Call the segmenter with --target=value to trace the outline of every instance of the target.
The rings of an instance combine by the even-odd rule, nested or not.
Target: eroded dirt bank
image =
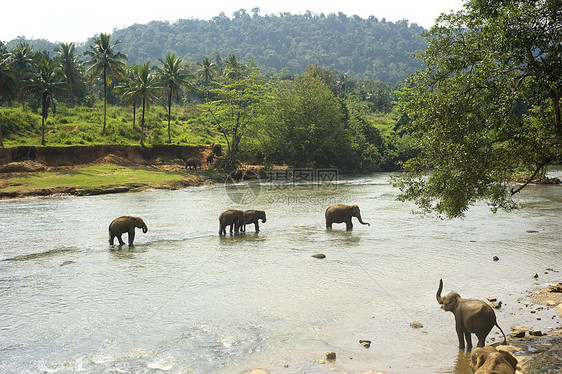
[[[25,166],[18,164],[27,161],[32,161],[47,167],[59,167],[83,165],[89,164],[108,156],[112,155],[129,163],[139,165],[172,164],[181,163],[192,157],[197,157],[203,160],[210,152],[210,146],[205,145],[195,146],[169,145],[155,145],[150,147],[115,145],[94,145],[91,146],[47,147],[23,146],[0,149],[0,172],[26,172]]]

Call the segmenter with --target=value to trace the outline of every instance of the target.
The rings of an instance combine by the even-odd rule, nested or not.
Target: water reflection
[[[470,362],[470,358],[471,352],[468,352],[463,350],[459,350],[459,352],[457,356],[454,364],[454,368],[452,372],[452,374],[471,374],[473,373],[469,366]]]

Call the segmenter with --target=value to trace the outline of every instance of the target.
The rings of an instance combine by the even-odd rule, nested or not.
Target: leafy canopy
[[[400,200],[414,200],[422,212],[433,212],[450,217],[462,217],[470,205],[481,199],[488,201],[494,211],[499,208],[510,210],[517,206],[512,196],[534,178],[544,173],[546,165],[562,162],[562,125],[560,117],[560,98],[562,91],[562,8],[557,0],[470,0],[462,11],[441,16],[434,27],[424,35],[428,44],[427,50],[419,55],[426,67],[409,78],[408,87],[403,93],[401,105],[412,121],[409,128],[417,142],[420,154],[405,164],[405,174],[395,181],[401,190]],[[524,175],[525,183],[517,188],[512,187],[513,178]]]

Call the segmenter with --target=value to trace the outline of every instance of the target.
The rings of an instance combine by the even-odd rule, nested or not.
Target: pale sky
[[[157,1],[107,0],[86,1],[74,0],[10,0],[3,1],[1,6],[2,20],[0,24],[0,41],[6,42],[20,36],[32,39],[46,39],[52,42],[71,42],[82,43],[99,33],[111,33],[115,28],[120,29],[138,23],[147,23],[154,20],[174,22],[179,19],[211,19],[222,12],[230,18],[235,11],[245,9],[250,15],[253,8],[260,8],[260,15],[284,13],[302,14],[309,10],[314,14],[324,13],[325,15],[341,12],[349,16],[357,15],[363,18],[374,16],[380,20],[395,21],[405,19],[429,29],[440,14],[460,10],[464,0],[277,0],[205,0],[201,1],[161,0]]]

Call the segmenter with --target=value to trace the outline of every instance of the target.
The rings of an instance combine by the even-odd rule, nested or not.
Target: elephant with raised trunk
[[[325,212],[326,226],[327,229],[332,229],[332,223],[341,223],[346,222],[346,230],[352,230],[353,226],[352,221],[352,217],[357,217],[360,224],[371,226],[370,224],[362,221],[360,210],[358,205],[352,205],[336,204],[328,207]]]
[[[465,344],[464,340],[466,340],[466,347],[469,352],[472,348],[471,333],[474,333],[478,339],[477,347],[484,347],[485,343],[486,337],[493,327],[497,326],[504,336],[504,340],[503,344],[506,344],[506,337],[503,331],[496,322],[496,317],[492,307],[481,300],[475,299],[463,299],[457,292],[452,292],[442,297],[441,292],[443,288],[443,281],[440,280],[438,289],[436,296],[438,303],[442,304],[444,311],[451,311],[455,317],[455,325],[459,343],[459,349],[465,349]]]
[[[126,216],[122,216],[112,221],[109,226],[109,244],[114,246],[114,238],[117,237],[120,246],[125,244],[122,239],[121,235],[124,233],[128,233],[128,242],[131,247],[134,241],[135,233],[135,228],[141,228],[144,234],[149,230],[143,220],[139,217]]]
[[[220,214],[219,218],[220,226],[219,231],[219,235],[226,235],[226,226],[230,226],[230,234],[232,235],[234,230],[234,235],[238,235],[242,226],[243,226],[245,221],[244,218],[244,212],[240,210],[235,210],[231,209],[225,211]]]
[[[254,223],[255,227],[255,232],[258,233],[259,231],[259,220],[261,219],[262,223],[266,223],[266,216],[265,211],[261,210],[245,210],[244,213],[245,221],[242,227],[242,231],[245,232],[246,230],[246,224],[253,223]]]

